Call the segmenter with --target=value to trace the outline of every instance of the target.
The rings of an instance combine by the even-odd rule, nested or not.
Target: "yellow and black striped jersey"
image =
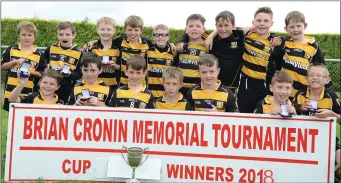
[[[139,55],[145,58],[146,58],[147,50],[148,50],[153,47],[153,45],[150,40],[144,38],[140,38],[139,41],[140,44],[139,45],[135,45],[132,43],[128,41],[126,37],[119,37],[115,39],[115,44],[117,47],[121,52],[121,57],[120,61],[121,67],[121,71],[120,84],[125,85],[128,83],[127,77],[125,74],[127,60],[130,56],[135,55]]]
[[[275,61],[276,65],[276,70],[282,70],[288,73],[292,77],[294,81],[293,86],[293,91],[291,95],[292,99],[294,97],[298,90],[305,90],[307,87],[307,70],[310,63],[324,63],[324,60],[322,52],[314,37],[304,36],[309,41],[304,43],[295,42],[292,40],[282,40],[284,45],[280,48],[283,50],[276,51],[272,51],[277,55],[273,57]],[[269,61],[273,61],[271,57]]]
[[[273,97],[274,96],[268,95],[258,103],[256,109],[255,108],[254,113],[266,114],[269,111],[275,108],[276,106],[277,108],[277,105],[271,102]],[[287,103],[285,104],[291,105],[292,105],[292,104],[289,99],[287,99]]]
[[[321,93],[319,99],[317,103],[317,109],[328,109],[338,114],[341,114],[340,101],[340,100],[336,94],[336,93],[330,90],[325,90],[325,88],[324,88]],[[304,111],[306,112],[301,113],[300,109],[301,105],[305,103],[305,102],[309,102],[310,98],[310,90],[309,88],[306,90],[297,92],[297,93],[294,99],[295,109],[296,107],[297,114],[309,115],[309,111]]]
[[[70,71],[73,72],[77,69],[79,69],[80,62],[81,56],[81,51],[77,46],[73,46],[70,48],[63,48],[60,43],[58,43],[49,47],[48,47],[44,53],[45,58],[47,62],[49,68],[61,71],[64,65],[69,65],[70,67]]]
[[[21,49],[20,44],[16,45],[10,46],[3,52],[1,63],[1,65],[8,62],[19,59],[24,59],[30,63],[31,64],[30,71],[43,71],[46,66],[46,64],[42,56],[41,52],[37,51],[37,46],[33,46],[33,48],[32,52],[25,52]],[[17,72],[19,72],[20,66],[16,65],[8,70],[6,78],[6,83],[4,95],[4,98],[8,98],[13,89],[18,85],[18,77]],[[34,82],[33,83],[34,77],[30,76],[27,83],[21,93],[22,94],[26,94],[31,93],[33,92]]]
[[[35,92],[27,94],[20,96],[21,103],[38,104],[43,104],[60,105],[64,105],[64,102],[58,98],[58,97],[55,93],[54,98],[56,99],[52,102],[47,101],[45,100],[43,94],[42,96],[40,92]]]
[[[82,81],[81,83],[76,85],[73,90],[70,96],[69,100],[68,105],[73,105],[76,101],[78,98],[82,96],[82,90],[84,89],[88,89],[90,94],[90,96],[94,96],[94,97],[98,98],[98,99],[102,105],[106,105],[108,106],[112,97],[113,93],[113,91],[109,85],[108,85],[102,81],[99,81],[97,85],[89,85]]]
[[[222,85],[220,80],[219,82],[218,80],[218,85],[216,89],[212,92],[208,92],[204,87],[202,83],[198,84],[191,88],[188,92],[188,100],[192,106],[193,106],[195,111],[202,111],[210,104],[215,106],[219,112],[234,112],[237,110],[235,97],[233,92],[227,87]]]
[[[167,102],[164,95],[160,97],[154,99],[152,104],[151,108],[157,109],[168,110],[193,110],[192,106],[190,104],[186,98],[179,92],[178,97],[178,101],[175,103],[171,103]]]
[[[176,59],[178,63],[174,64],[177,65],[183,73],[184,77],[184,88],[190,88],[194,86],[195,85],[200,83],[200,79],[198,69],[198,65],[197,63],[201,55],[206,54],[208,53],[208,49],[206,48],[204,44],[199,43],[193,43],[189,42],[188,45],[188,49],[184,50],[184,52],[180,53]]]
[[[263,38],[258,35],[259,34],[253,33],[251,33],[245,37],[244,42],[243,64],[241,72],[246,77],[261,80],[265,80],[266,78],[266,73],[268,65],[269,59],[272,49],[270,43],[270,39],[273,37],[271,33],[268,34],[268,39]]]
[[[174,55],[169,44],[168,43],[164,49],[155,47],[147,51],[147,55],[148,79],[148,88],[152,93],[153,97],[161,97],[164,93],[163,83],[162,76],[163,72],[173,65]]]
[[[119,64],[119,60],[120,52],[116,46],[114,40],[112,42],[111,48],[104,50],[103,51],[104,46],[102,45],[101,40],[98,40],[92,47],[86,50],[87,52],[91,52],[102,58],[104,57],[102,56],[109,56],[109,60],[116,61],[117,64]],[[120,73],[120,71],[115,69],[114,67],[110,67],[109,65],[102,64],[103,71],[102,72],[98,77],[100,77],[97,79],[101,80],[107,84],[114,89],[116,89],[118,85],[118,81]]]
[[[152,100],[152,95],[151,93],[147,88],[145,84],[142,89],[140,91],[136,92],[132,91],[128,85],[124,85],[124,86],[119,87],[114,94],[112,99],[110,103],[110,107],[117,107],[136,108],[150,108]]]

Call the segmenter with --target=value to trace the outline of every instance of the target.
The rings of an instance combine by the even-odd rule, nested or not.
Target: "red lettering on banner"
[[[214,139],[213,147],[219,147],[228,148],[231,144],[233,148],[237,149],[241,148],[246,149],[252,149],[265,150],[278,151],[301,152],[308,152],[308,145],[311,145],[310,153],[315,153],[315,139],[318,134],[318,130],[316,129],[287,128],[283,127],[269,127],[259,126],[239,125],[217,124],[212,124],[212,127]]]
[[[84,141],[93,141],[97,142],[101,141],[106,142],[127,142],[127,132],[128,120],[115,119],[111,119],[107,120],[107,119],[102,120],[98,118],[93,119],[89,118],[76,118],[73,127],[73,131],[74,139],[77,141],[83,140]]]
[[[86,174],[87,170],[90,169],[91,165],[91,161],[89,160],[71,160],[67,159],[63,161],[62,166],[62,172],[63,170],[64,174],[68,174],[72,173],[74,174],[78,174],[83,173],[81,174]]]
[[[33,139],[31,138],[38,140],[67,140],[68,138],[68,118],[63,118],[61,116],[57,122],[56,117],[48,117],[34,116],[36,117],[28,116],[24,116],[23,135],[23,139]]]
[[[233,169],[231,168],[216,167],[208,166],[183,165],[172,164],[168,164],[166,165],[167,169],[167,178],[184,179],[200,180],[211,181],[228,182],[232,182],[234,177],[233,174]]]
[[[132,142],[135,143],[158,144],[177,145],[194,146],[201,146],[208,147],[208,142],[205,138],[204,133],[204,124],[193,123],[193,124],[181,122],[174,122],[170,121],[166,122],[162,121],[153,121],[133,120],[133,138]]]

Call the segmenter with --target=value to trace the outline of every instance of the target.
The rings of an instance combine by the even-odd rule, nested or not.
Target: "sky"
[[[258,7],[267,6],[273,10],[274,14],[274,24],[271,30],[274,31],[284,32],[284,20],[287,13],[295,10],[300,11],[305,15],[308,26],[305,33],[335,33],[340,34],[340,2],[336,1],[311,2],[307,1],[279,1],[275,2],[267,1],[243,1],[239,2],[235,1],[178,1],[106,1],[99,2],[81,1],[39,2],[23,2],[23,1],[1,2],[1,18],[30,18],[34,17],[44,19],[48,19],[68,21],[82,21],[87,17],[91,22],[95,23],[100,17],[107,16],[114,18],[119,25],[123,25],[125,18],[131,15],[138,15],[143,19],[146,26],[154,26],[161,23],[173,28],[180,29],[185,28],[186,20],[189,15],[195,13],[200,13],[206,18],[205,29],[215,29],[215,16],[220,12],[226,10],[230,11],[235,15],[236,21],[236,26],[245,27],[251,26],[254,13]]]

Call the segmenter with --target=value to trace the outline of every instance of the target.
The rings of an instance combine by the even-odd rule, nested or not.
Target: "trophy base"
[[[129,183],[140,183],[140,181],[136,179],[126,179],[126,181],[124,182]]]

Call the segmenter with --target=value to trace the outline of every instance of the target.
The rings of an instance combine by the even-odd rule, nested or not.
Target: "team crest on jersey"
[[[69,61],[70,64],[74,64],[75,63],[75,59],[74,58],[70,58]]]
[[[270,47],[266,46],[265,45],[263,50],[266,52],[268,52],[272,49]]]
[[[146,107],[146,103],[142,102],[140,102],[139,108],[145,108]]]
[[[231,48],[238,48],[237,42],[231,42]]]
[[[224,102],[220,101],[217,101],[217,108],[223,108],[223,106]]]
[[[98,99],[99,101],[103,101],[104,99],[104,94],[103,93],[99,93],[98,95]]]

